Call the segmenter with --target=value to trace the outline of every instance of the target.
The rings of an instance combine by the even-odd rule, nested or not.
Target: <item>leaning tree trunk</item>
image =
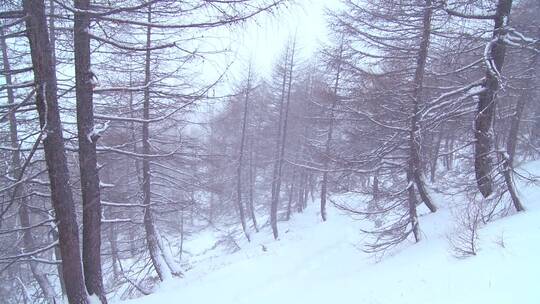
[[[492,175],[493,167],[492,159],[493,131],[492,127],[495,113],[495,96],[499,88],[499,82],[505,57],[506,48],[503,41],[504,27],[508,25],[508,21],[512,4],[512,0],[498,0],[496,11],[494,18],[495,23],[491,40],[486,48],[486,56],[485,60],[487,67],[486,76],[483,85],[483,91],[479,94],[479,98],[474,125],[475,145],[475,173],[477,185],[480,192],[485,198],[493,193],[493,179]]]
[[[410,150],[408,172],[409,170],[408,179],[409,185],[412,181],[415,184],[421,199],[431,212],[435,212],[436,208],[431,199],[426,188],[423,176],[420,154],[421,142],[420,133],[419,109],[423,96],[423,82],[425,71],[425,67],[427,59],[431,29],[432,5],[431,0],[426,0],[424,10],[422,24],[422,33],[415,70],[413,96],[412,94],[413,104],[413,111],[411,115],[411,123],[409,139],[409,148]],[[409,201],[410,209],[416,209],[415,202]],[[408,189],[413,189],[410,184]]]
[[[90,21],[89,15],[81,12],[76,12],[74,18],[74,29],[73,34],[74,46],[75,79],[76,85],[75,89],[76,95],[77,120],[80,176],[83,210],[83,264],[86,287],[89,295],[97,295],[103,304],[107,303],[102,279],[100,250],[101,246],[101,206],[99,182],[99,175],[97,166],[96,143],[99,137],[95,130],[93,112],[93,87],[94,75],[91,69],[90,37],[89,33]],[[82,11],[89,9],[90,0],[75,0],[75,8]]]
[[[79,246],[79,234],[74,203],[69,181],[69,175],[64,145],[63,134],[57,97],[57,83],[45,15],[45,6],[43,0],[23,0],[23,7],[26,18],[26,33],[29,41],[33,67],[36,92],[36,105],[39,115],[40,125],[46,137],[43,141],[44,153],[50,181],[51,199],[55,213],[58,228],[60,249],[62,258],[63,272],[67,296],[70,303],[87,304],[89,301],[85,285]]]

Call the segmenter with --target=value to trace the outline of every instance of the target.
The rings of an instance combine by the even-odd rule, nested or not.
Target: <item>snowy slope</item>
[[[360,223],[334,209],[329,210],[329,221],[321,223],[313,203],[304,214],[298,214],[289,222],[280,224],[281,237],[279,241],[274,241],[268,228],[255,235],[252,244],[242,243],[242,250],[232,254],[203,259],[187,272],[185,278],[171,280],[162,284],[154,294],[121,303],[130,304],[194,304],[209,303],[232,304],[320,303],[403,304],[443,303],[540,304],[539,278],[540,274],[540,187],[520,185],[520,192],[527,207],[527,212],[495,221],[480,230],[479,255],[463,259],[457,259],[452,255],[447,237],[453,230],[451,211],[443,206],[437,213],[420,217],[423,240],[418,244],[407,244],[391,255],[379,261],[359,250],[363,237],[358,231]],[[540,161],[527,166],[536,175],[540,175]],[[439,199],[439,205],[442,201],[451,204],[451,199]]]

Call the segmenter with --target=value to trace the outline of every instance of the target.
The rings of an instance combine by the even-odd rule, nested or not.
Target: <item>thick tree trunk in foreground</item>
[[[76,92],[77,123],[78,133],[79,161],[83,211],[83,264],[86,287],[89,295],[97,295],[103,304],[107,303],[103,286],[101,267],[101,207],[99,183],[99,175],[97,165],[96,145],[99,135],[95,133],[93,111],[93,81],[94,75],[91,69],[90,38],[89,34],[90,20],[89,15],[82,13],[75,13],[74,20],[74,49]],[[89,0],[77,0],[74,7],[80,10],[89,10]]]
[[[492,127],[495,113],[495,96],[499,88],[499,82],[505,57],[506,47],[502,40],[504,34],[503,29],[507,24],[512,4],[512,0],[499,0],[498,2],[494,19],[495,23],[492,38],[487,47],[485,61],[487,66],[486,77],[483,86],[484,89],[479,96],[476,118],[474,124],[475,146],[475,172],[477,185],[480,192],[485,198],[493,193],[493,179],[492,175],[493,167],[492,159],[493,133]]]
[[[57,97],[57,84],[45,14],[45,8],[44,1],[34,0],[23,0],[24,11],[27,16],[26,25],[32,60],[36,90],[36,106],[39,114],[40,124],[46,136],[43,142],[45,158],[49,175],[51,194],[51,199],[55,212],[59,235],[59,242],[63,267],[63,275],[68,301],[73,304],[85,304],[89,302],[84,280],[79,243],[79,236],[73,199],[69,183],[69,176],[58,104]]]
[[[49,0],[49,35],[52,57],[52,61],[54,66],[56,66],[56,36],[55,13],[55,0]],[[66,293],[65,283],[63,277],[62,263],[57,264],[57,269],[59,276],[61,291],[62,293],[61,295],[63,298]],[[55,246],[54,251],[55,258],[58,260],[61,260],[61,255],[59,246]],[[58,232],[53,229],[52,234],[54,240],[58,240]]]

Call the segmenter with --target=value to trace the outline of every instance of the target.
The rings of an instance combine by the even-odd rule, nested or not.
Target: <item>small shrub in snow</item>
[[[478,230],[482,223],[482,216],[481,207],[473,202],[468,204],[466,208],[455,215],[456,219],[456,226],[452,234],[448,236],[452,251],[455,257],[460,258],[464,258],[476,255],[478,250]]]

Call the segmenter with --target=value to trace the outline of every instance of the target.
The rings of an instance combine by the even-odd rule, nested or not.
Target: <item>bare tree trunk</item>
[[[296,207],[298,213],[300,213],[303,211],[304,207],[304,200],[305,184],[304,179],[305,181],[303,169],[300,169],[299,184],[297,192],[298,192],[297,196],[298,196]]]
[[[130,241],[129,243],[130,249],[130,253],[133,255],[137,254],[137,235],[135,229],[129,229],[129,237]],[[134,122],[130,122],[130,131],[131,142],[133,142],[133,152],[138,154],[137,141],[137,131]],[[142,171],[139,159],[136,158],[133,160],[135,169],[136,177],[138,185],[142,188],[141,170]],[[130,116],[130,118],[135,118],[134,112],[133,101],[133,92],[129,91],[128,105]],[[129,85],[133,86],[132,74],[129,71]],[[127,172],[130,179],[132,178],[131,171],[129,171],[133,169],[128,166],[127,168]]]
[[[328,171],[328,166],[331,149],[331,143],[333,134],[334,122],[334,112],[337,105],[338,97],[339,83],[341,71],[341,63],[343,55],[343,41],[341,42],[337,61],[337,69],[333,91],[333,98],[329,116],[329,124],[327,132],[327,136],[325,144],[324,169],[323,176],[321,186],[320,209],[321,217],[323,221],[327,220],[326,204],[327,198]]]
[[[253,139],[251,136],[250,140],[249,161],[249,208],[250,214],[254,228],[256,232],[259,232],[254,207],[254,189],[255,185],[254,184],[255,182],[254,177],[256,176],[256,172],[254,172],[253,159]]]
[[[167,280],[173,276],[181,274],[174,264],[169,255],[164,252],[165,249],[162,243],[162,239],[155,226],[151,204],[151,188],[150,153],[151,153],[149,124],[150,114],[150,89],[149,85],[151,81],[151,26],[147,26],[147,33],[145,61],[145,86],[143,102],[143,117],[144,121],[142,124],[142,148],[143,152],[142,169],[142,182],[144,213],[144,217],[143,221],[145,229],[147,245],[153,265],[161,281]],[[152,9],[148,6],[147,21],[150,25],[152,21]]]
[[[308,190],[307,179],[308,179],[306,170],[303,168],[301,168],[300,171],[299,183],[298,196],[297,208],[297,212],[301,213],[307,207],[306,204],[307,199],[308,195]]]
[[[292,210],[292,206],[294,198],[294,192],[295,190],[294,185],[295,187],[296,170],[292,169],[294,170],[292,176],[291,181],[289,186],[288,197],[287,211],[286,216],[286,220],[289,221],[291,216]]]
[[[474,127],[475,143],[475,172],[477,185],[480,192],[484,197],[488,197],[493,191],[493,180],[492,175],[493,167],[492,160],[493,132],[493,123],[495,112],[495,96],[499,88],[499,81],[505,57],[506,48],[502,38],[504,27],[508,25],[508,21],[512,4],[512,0],[498,0],[494,21],[495,21],[492,38],[487,48],[487,58],[485,58],[487,65],[486,77],[483,86],[484,90],[480,93]]]
[[[90,19],[87,14],[75,12],[74,17],[74,32],[73,32],[76,91],[77,125],[78,130],[79,160],[80,175],[83,209],[83,262],[85,282],[89,295],[97,295],[103,304],[107,303],[103,285],[101,266],[101,206],[99,182],[99,174],[97,166],[96,143],[99,137],[94,127],[93,100],[93,83],[95,75],[91,69],[90,36],[89,37]],[[75,8],[82,11],[89,9],[90,0],[75,0]]]
[[[23,8],[26,16],[26,31],[30,46],[36,90],[36,105],[39,115],[40,125],[46,136],[43,142],[46,163],[49,175],[52,202],[55,212],[59,234],[59,239],[63,268],[63,275],[65,283],[67,296],[70,303],[85,304],[89,302],[84,280],[79,243],[79,236],[74,203],[72,194],[69,184],[69,175],[64,145],[62,128],[57,98],[57,83],[45,15],[45,6],[43,0],[23,0]]]
[[[182,206],[180,212],[180,238],[179,259],[182,260],[183,250],[185,237],[184,218],[184,212],[185,208],[186,207]]]
[[[151,62],[151,27],[147,25],[147,32],[145,64],[145,86],[143,104],[143,117],[144,121],[142,124],[142,149],[143,155],[142,166],[142,175],[143,205],[145,206],[144,213],[144,223],[147,245],[153,265],[161,281],[164,281],[172,276],[160,252],[158,236],[154,223],[151,205],[151,183],[150,162],[149,155],[151,151],[149,136],[150,97],[150,89],[148,86],[151,80],[151,72],[150,68]],[[148,9],[147,20],[150,24],[152,20],[151,15],[152,15],[150,6]]]
[[[373,194],[373,199],[374,201],[378,200],[379,196],[379,191],[380,193],[379,186],[379,180],[378,175],[379,177],[379,171],[377,170],[374,175],[373,180],[372,188]]]
[[[274,239],[278,239],[277,216],[277,211],[280,198],[280,194],[277,190],[278,177],[279,173],[280,161],[280,149],[282,128],[284,103],[286,86],[287,82],[287,74],[285,70],[283,74],[279,111],[279,116],[277,130],[274,161],[273,167],[272,182],[271,199],[270,218],[270,222],[272,229]],[[289,53],[289,46],[287,46],[285,57],[285,61],[287,64]]]
[[[114,224],[110,224],[108,231],[109,232],[108,237],[111,249],[111,257],[113,269],[113,272],[114,280],[118,279],[120,277],[119,260],[119,253],[117,241],[117,234],[115,230],[115,225]]]
[[[52,58],[53,65],[56,66],[56,37],[55,14],[55,0],[49,0],[49,36],[51,48]],[[57,270],[59,275],[60,287],[61,287],[62,297],[66,294],[65,281],[64,283],[62,265],[60,262],[57,266]],[[55,246],[54,251],[55,257],[57,260],[61,260],[61,255],[59,246]],[[53,229],[53,236],[55,240],[58,240],[58,233]]]
[[[437,166],[440,150],[441,143],[442,139],[442,135],[440,131],[438,132],[433,135],[437,137],[434,143],[434,148],[433,146],[432,150],[430,169],[430,180],[432,183],[435,182]]]
[[[281,188],[282,178],[282,173],[284,160],[286,141],[287,138],[288,122],[289,109],[292,85],[292,79],[294,63],[295,52],[296,42],[296,36],[291,50],[290,65],[289,70],[287,94],[284,112],[283,127],[281,140],[280,151],[278,159],[278,166],[277,179],[275,189],[275,202],[271,205],[276,207],[275,213],[276,215],[276,230],[274,234],[276,240],[278,236],[277,231],[277,206],[279,205]]]
[[[237,175],[236,177],[237,181],[236,185],[237,205],[238,210],[243,231],[245,236],[249,243],[250,237],[246,222],[244,211],[244,207],[242,201],[242,171],[243,163],[246,132],[248,113],[249,95],[251,88],[251,64],[248,71],[248,76],[246,90],[244,100],[244,108],[243,115],[241,136],[237,168]]]
[[[453,168],[454,158],[454,152],[452,152],[454,148],[454,137],[453,135],[450,131],[448,135],[445,139],[445,158],[444,158],[447,171],[451,170]]]
[[[408,188],[408,200],[409,216],[409,220],[415,241],[415,242],[419,242],[420,240],[419,228],[417,212],[416,206],[417,202],[416,201],[416,197],[414,189],[414,183],[412,182],[412,178],[411,178],[408,173],[407,179],[410,181],[407,186]]]
[[[56,37],[55,14],[56,16],[55,9],[55,0],[49,0],[49,37],[51,46],[52,56],[53,62],[56,63]]]
[[[413,100],[413,110],[411,118],[411,128],[409,138],[409,147],[410,151],[409,162],[409,182],[413,181],[416,185],[416,187],[422,200],[432,213],[436,211],[436,207],[433,203],[426,189],[422,171],[420,154],[421,142],[420,134],[419,109],[421,101],[423,97],[423,82],[425,71],[425,67],[427,59],[431,28],[432,4],[431,0],[426,0],[423,15],[423,28],[417,60],[414,79]],[[410,185],[408,189],[413,189]]]

